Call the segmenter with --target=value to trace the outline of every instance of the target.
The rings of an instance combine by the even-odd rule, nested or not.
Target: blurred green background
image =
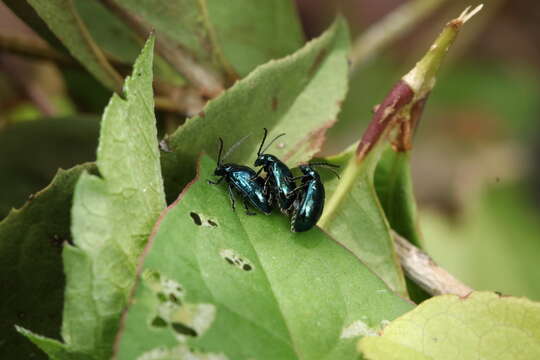
[[[470,286],[479,290],[490,290],[540,300],[540,161],[540,26],[540,3],[533,0],[487,0],[482,12],[464,28],[443,67],[417,132],[412,156],[414,185],[421,213],[420,226],[423,236],[423,247],[437,262]],[[68,168],[78,163],[94,160],[100,115],[111,94],[79,66],[17,54],[7,40],[23,36],[40,44],[45,42],[16,17],[4,4],[0,3],[0,112],[0,220],[13,207],[20,207],[30,195],[47,185],[59,167]],[[361,64],[351,78],[350,89],[338,122],[329,132],[323,154],[335,154],[358,139],[370,118],[372,110],[394,83],[415,64],[447,21],[457,16],[471,2],[459,1],[443,1],[425,18]],[[324,31],[339,8],[347,17],[354,37],[363,35],[365,30],[405,2],[400,0],[297,0],[296,4],[307,40]],[[157,111],[160,136],[175,129],[190,113],[161,108]]]

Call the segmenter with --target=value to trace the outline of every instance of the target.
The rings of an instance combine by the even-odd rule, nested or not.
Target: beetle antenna
[[[340,168],[340,165],[337,165],[325,162],[312,162],[314,163],[309,163],[310,166],[322,166],[334,168]]]
[[[336,175],[337,178],[340,179],[340,176],[336,171],[329,167],[326,167],[326,169],[330,171],[335,175]]]
[[[320,166],[330,171],[339,179],[340,179],[340,177],[338,173],[334,170],[332,169],[337,168],[338,168],[341,166],[333,164],[332,164],[325,162],[316,162],[314,163],[309,163],[310,166]]]
[[[268,148],[279,138],[287,134],[284,133],[282,133],[278,135],[271,141],[270,142],[262,151],[261,153],[265,153]]]
[[[257,155],[258,157],[261,153],[261,151],[267,136],[268,132],[267,128],[262,128],[264,129],[264,133],[263,138],[261,142],[260,146],[258,150]]]
[[[219,147],[218,154],[217,165],[220,166],[221,166],[221,157],[223,149],[223,144],[224,146],[223,140],[220,136],[219,139]]]
[[[228,149],[227,151],[223,156],[223,160],[227,158],[230,154],[244,142],[251,134],[248,134],[239,140]]]

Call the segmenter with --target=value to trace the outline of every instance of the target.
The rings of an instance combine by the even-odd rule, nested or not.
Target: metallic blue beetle
[[[257,154],[257,158],[254,163],[254,166],[262,166],[257,173],[258,176],[263,169],[267,174],[265,181],[265,191],[268,195],[271,203],[277,203],[278,208],[287,215],[294,201],[293,192],[296,186],[291,170],[281,161],[276,156],[264,153],[277,139],[286,134],[282,133],[277,136],[263,149],[264,144],[268,133],[268,129],[264,128],[264,135]]]
[[[302,184],[293,191],[296,195],[293,205],[291,220],[291,231],[296,232],[301,232],[309,230],[316,225],[322,214],[325,200],[325,191],[324,186],[320,179],[319,175],[313,166],[318,166],[339,167],[339,166],[326,163],[310,163],[312,164],[302,165],[299,167],[303,175],[293,179],[302,179]],[[329,169],[333,172],[339,177],[333,170]]]
[[[213,174],[220,177],[216,182],[208,180],[208,184],[218,185],[224,178],[228,184],[229,194],[233,211],[235,210],[235,203],[233,190],[237,190],[243,200],[247,215],[255,215],[255,213],[249,211],[248,202],[255,208],[266,214],[270,214],[272,210],[270,202],[264,191],[264,180],[256,175],[258,174],[249,167],[230,163],[222,164],[223,139],[219,138],[220,143],[218,157],[217,166]],[[224,157],[235,147],[233,146]]]

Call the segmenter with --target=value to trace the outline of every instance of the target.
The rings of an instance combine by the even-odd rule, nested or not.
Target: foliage
[[[524,298],[504,297],[491,293],[483,292],[474,292],[465,298],[449,295],[438,296],[423,303],[385,328],[381,336],[367,336],[360,341],[359,347],[368,359],[457,359],[497,358],[502,359],[532,359],[540,356],[540,333],[537,325],[540,320],[540,305]]]
[[[444,57],[462,27],[476,11],[467,11],[447,24],[424,57],[382,99],[361,139],[343,152],[320,159],[341,166],[336,175],[319,169],[326,189],[326,208],[318,226],[305,233],[291,233],[288,217],[280,214],[248,216],[240,207],[233,212],[225,184],[210,186],[217,159],[217,138],[223,137],[229,162],[252,166],[264,128],[270,130],[270,137],[287,133],[267,150],[292,168],[318,155],[335,120],[368,122],[354,117],[374,104],[356,103],[358,74],[354,75],[353,90],[348,98],[350,38],[346,21],[339,16],[319,37],[305,43],[292,0],[247,1],[189,0],[105,0],[97,3],[83,0],[9,0],[5,3],[50,44],[49,50],[64,62],[77,61],[91,76],[114,93],[101,118],[96,162],[58,171],[51,184],[0,222],[0,256],[3,265],[2,334],[1,354],[12,358],[91,359],[267,359],[438,358],[511,356],[527,346],[526,355],[537,356],[538,304],[528,300],[476,292],[464,299],[448,295],[434,297],[417,306],[407,298],[417,299],[414,286],[406,283],[394,245],[394,231],[420,246],[425,242],[420,234],[410,168],[412,137]],[[50,134],[54,125],[83,127],[83,116],[77,114],[66,118],[37,120],[5,129],[5,145],[16,147],[25,127],[37,129],[38,123],[48,121],[44,131]],[[506,342],[500,346],[487,346],[479,340],[482,336]],[[157,134],[167,133],[160,142]]]
[[[70,214],[73,190],[80,174],[84,171],[94,169],[91,164],[77,166],[69,170],[59,170],[49,186],[31,197],[21,209],[13,210],[0,223],[0,261],[2,265],[1,281],[2,287],[1,307],[2,317],[1,336],[5,343],[0,347],[1,358],[8,358],[18,354],[28,356],[39,356],[38,350],[16,333],[13,324],[30,328],[42,334],[55,338],[59,337],[65,281],[62,269],[61,253],[63,244],[72,240],[69,230]]]
[[[355,339],[363,333],[352,329],[361,325],[377,329],[383,321],[388,321],[411,308],[410,304],[396,296],[372,273],[350,253],[318,229],[299,234],[291,233],[286,218],[279,216],[248,216],[242,211],[231,212],[228,196],[222,187],[210,186],[206,181],[212,174],[216,164],[205,156],[201,161],[198,179],[184,190],[177,201],[164,212],[146,250],[139,286],[125,320],[124,331],[120,334],[119,359],[131,359],[146,356],[158,350],[170,353],[176,346],[223,355],[228,358],[294,359],[299,358],[353,358]]]
[[[237,134],[250,135],[226,161],[248,163],[253,161],[265,127],[271,130],[270,138],[280,132],[287,133],[279,148],[274,148],[272,153],[281,158],[291,167],[308,160],[320,150],[326,129],[334,123],[339,111],[339,103],[344,98],[347,88],[347,68],[346,57],[348,46],[348,33],[344,21],[339,18],[331,28],[317,39],[313,40],[291,56],[262,65],[247,77],[237,83],[216,99],[211,101],[198,116],[190,119],[167,139],[171,152],[164,154],[163,159],[164,177],[169,200],[173,200],[185,184],[193,178],[196,160],[199,153],[204,151],[213,157],[217,156],[217,138],[222,136],[227,146],[232,146],[242,137]],[[301,131],[297,130],[301,123]]]
[[[97,155],[97,167],[102,177],[83,173],[75,187],[72,211],[72,230],[74,246],[64,246],[63,253],[64,270],[66,274],[66,288],[62,332],[65,344],[58,343],[24,332],[28,337],[52,357],[73,358],[83,354],[89,358],[101,359],[109,357],[112,349],[112,341],[117,330],[119,319],[134,283],[137,260],[157,215],[165,205],[153,110],[152,75],[153,37],[148,42],[134,66],[133,75],[125,81],[126,101],[115,94],[104,112]]]

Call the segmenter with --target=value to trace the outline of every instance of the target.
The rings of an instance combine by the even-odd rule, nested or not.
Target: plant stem
[[[320,227],[324,229],[333,218],[338,208],[356,183],[361,168],[360,164],[356,161],[355,156],[351,156],[351,157],[340,177],[339,183],[333,195],[329,198],[322,216],[317,224]]]
[[[444,269],[437,265],[431,257],[421,250],[413,245],[407,240],[393,231],[393,235],[396,246],[396,251],[399,257],[402,266],[409,277],[417,284],[431,295],[454,294],[462,297],[466,296],[474,290],[462,283]]]
[[[219,45],[217,35],[215,30],[209,18],[208,7],[208,0],[197,0],[197,4],[199,8],[201,18],[205,28],[208,34],[210,41],[212,45],[212,51],[217,60],[222,67],[228,82],[231,85],[239,78],[234,69],[227,60],[222,51]]]
[[[69,0],[67,3],[68,9],[73,15],[75,19],[77,27],[88,47],[91,51],[99,64],[103,69],[110,77],[114,85],[115,90],[118,94],[122,94],[122,89],[123,79],[110,63],[100,48],[94,41],[89,31],[81,18],[76,10],[73,0]]]
[[[414,92],[414,102],[426,97],[433,87],[436,79],[436,74],[451,45],[453,44],[462,26],[483,8],[482,4],[471,10],[469,6],[461,13],[459,17],[448,22],[428,51],[412,70],[401,79],[408,84]]]
[[[71,57],[63,54],[50,47],[45,43],[27,36],[9,36],[3,33],[0,33],[0,50],[19,55],[49,60],[68,65],[75,65],[78,63]]]
[[[35,79],[34,74],[36,66],[16,56],[8,54],[0,54],[0,71],[6,74],[7,79],[11,81],[15,86],[15,87],[20,89],[25,95],[36,107],[44,116],[54,116],[57,112],[57,110],[50,100],[47,93]]]

